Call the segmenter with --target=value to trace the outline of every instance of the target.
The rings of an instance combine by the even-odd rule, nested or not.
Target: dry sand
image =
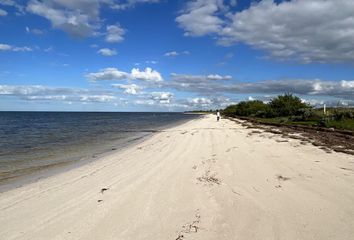
[[[49,240],[70,239],[120,240],[157,239],[167,240],[184,239],[240,239],[245,240],[264,239],[316,239],[320,240],[333,239],[347,240],[354,239],[354,156],[338,153],[328,153],[311,145],[304,145],[294,139],[284,139],[277,135],[249,129],[228,120],[215,121],[215,117],[210,115],[161,132],[137,145],[102,158],[94,162],[0,194],[0,239],[8,240],[13,239]]]

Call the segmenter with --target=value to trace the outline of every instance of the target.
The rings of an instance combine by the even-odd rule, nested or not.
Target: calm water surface
[[[97,154],[116,149],[133,142],[137,139],[172,125],[181,123],[199,117],[196,115],[177,113],[120,113],[76,112],[0,112],[0,183],[7,182],[27,174],[32,174],[38,171],[45,169],[94,158],[96,153]]]

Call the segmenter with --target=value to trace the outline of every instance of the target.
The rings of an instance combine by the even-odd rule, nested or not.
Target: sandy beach
[[[71,239],[113,239],[118,240],[157,239],[170,240],[193,239],[240,239],[244,240],[261,239],[291,239],[345,240],[354,239],[354,156],[342,153],[326,152],[310,144],[301,144],[299,140],[282,138],[278,135],[246,128],[239,124],[226,119],[216,122],[215,116],[208,115],[160,132],[143,142],[85,165],[0,194],[0,239],[8,240],[15,239],[52,240]]]

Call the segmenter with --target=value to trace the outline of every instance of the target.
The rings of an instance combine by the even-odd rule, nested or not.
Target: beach
[[[113,153],[105,155],[79,167],[47,177],[0,194],[0,239],[8,240],[15,239],[57,240],[66,239],[135,239],[170,239],[174,240],[189,239],[242,239],[246,240],[259,239],[329,239],[349,240],[354,238],[354,155],[326,151],[310,144],[303,144],[299,139],[285,139],[276,134],[248,128],[236,122],[224,119],[217,123],[215,115],[206,115],[182,124],[168,128],[155,134],[141,142]]]

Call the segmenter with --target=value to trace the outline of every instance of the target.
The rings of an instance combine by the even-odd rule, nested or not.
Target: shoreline
[[[8,191],[14,188],[18,188],[23,186],[52,176],[58,174],[74,169],[93,162],[110,155],[115,154],[128,148],[133,147],[138,144],[148,139],[153,136],[153,135],[165,130],[185,123],[194,119],[190,119],[188,120],[181,120],[177,122],[167,124],[161,128],[156,130],[142,131],[137,131],[136,134],[131,136],[131,139],[123,141],[122,140],[116,141],[112,144],[105,143],[104,147],[100,146],[101,147],[96,146],[95,150],[87,151],[83,151],[80,157],[76,156],[77,157],[72,156],[72,160],[65,161],[59,162],[53,162],[52,164],[41,166],[29,173],[19,176],[11,177],[8,179],[0,179],[0,193]],[[198,119],[200,116],[194,118]]]
[[[106,239],[146,240],[167,239],[238,239],[245,240],[268,239],[316,239],[327,240],[334,239],[350,240],[354,235],[354,159],[352,155],[334,152],[328,153],[310,144],[303,144],[298,140],[285,137],[258,129],[251,129],[226,119],[216,122],[215,116],[207,115],[157,133],[135,145],[110,154],[88,164],[75,168],[0,194],[0,235],[5,239],[83,239],[87,240]]]

